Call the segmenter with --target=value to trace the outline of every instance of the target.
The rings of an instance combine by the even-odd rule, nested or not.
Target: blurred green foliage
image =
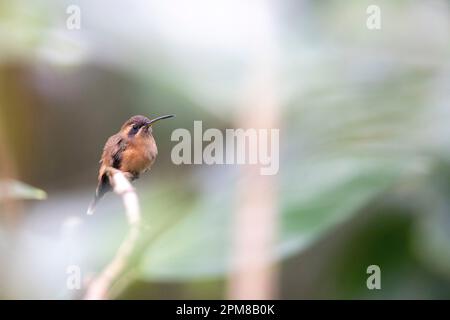
[[[41,200],[46,199],[47,195],[45,191],[35,188],[21,182],[12,180],[0,180],[0,200],[13,199],[26,199]]]
[[[0,269],[0,283],[6,288],[1,297],[72,297],[72,292],[64,291],[66,264],[81,264],[84,270],[99,270],[112,258],[127,229],[119,199],[108,195],[93,218],[82,217],[94,188],[97,162],[102,144],[130,114],[178,114],[174,122],[154,128],[161,154],[151,173],[136,184],[152,240],[142,260],[137,263],[136,282],[122,297],[188,297],[204,298],[224,296],[224,280],[231,272],[232,213],[235,208],[239,169],[234,167],[174,166],[170,160],[170,134],[175,127],[191,129],[193,120],[203,120],[205,127],[234,128],[253,60],[260,55],[255,38],[261,35],[258,5],[241,6],[234,2],[219,1],[220,10],[212,10],[206,1],[192,2],[180,17],[175,3],[165,5],[154,1],[134,1],[132,6],[87,1],[74,1],[82,7],[82,30],[69,32],[64,29],[66,0],[57,5],[47,1],[8,1],[0,6],[0,115],[1,130],[21,177],[52,195],[46,202],[27,204],[15,253],[1,247],[9,262]],[[366,8],[373,1],[303,1],[282,1],[272,4],[277,62],[277,93],[280,99],[281,133],[281,164],[277,181],[279,236],[272,259],[281,265],[281,298],[446,298],[450,293],[449,151],[450,147],[450,54],[449,1],[376,1],[382,9],[382,30],[372,32],[365,27]],[[366,268],[375,263],[382,269],[382,291],[366,290]],[[14,182],[12,189],[21,197],[42,198],[45,193]],[[18,279],[28,264],[36,267]],[[69,223],[74,216],[85,219],[77,224]]]

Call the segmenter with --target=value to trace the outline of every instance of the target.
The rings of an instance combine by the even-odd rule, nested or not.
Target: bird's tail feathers
[[[88,210],[87,211],[87,215],[92,215],[94,212],[97,204],[100,198],[96,195],[95,196],[93,200],[89,206]]]
[[[88,215],[92,215],[94,213],[96,205],[97,205],[99,201],[104,195],[104,194],[108,192],[111,188],[109,184],[109,181],[106,175],[103,175],[97,188],[95,194],[95,196],[88,209],[87,212]]]

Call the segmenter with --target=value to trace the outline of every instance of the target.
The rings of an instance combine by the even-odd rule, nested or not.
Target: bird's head
[[[121,131],[129,137],[132,137],[140,135],[148,135],[152,133],[152,125],[159,120],[166,119],[174,117],[174,115],[167,115],[158,117],[151,120],[146,117],[141,115],[137,115],[132,117],[123,124]]]

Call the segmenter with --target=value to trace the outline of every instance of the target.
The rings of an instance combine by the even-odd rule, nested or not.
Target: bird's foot
[[[139,178],[139,174],[131,172],[124,172],[125,177],[130,181],[133,181]]]

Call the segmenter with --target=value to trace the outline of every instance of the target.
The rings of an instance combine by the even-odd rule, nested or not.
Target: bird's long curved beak
[[[160,120],[175,117],[175,115],[166,115],[162,116],[155,118],[151,120],[150,121],[147,125],[147,126],[151,126],[154,123]]]

